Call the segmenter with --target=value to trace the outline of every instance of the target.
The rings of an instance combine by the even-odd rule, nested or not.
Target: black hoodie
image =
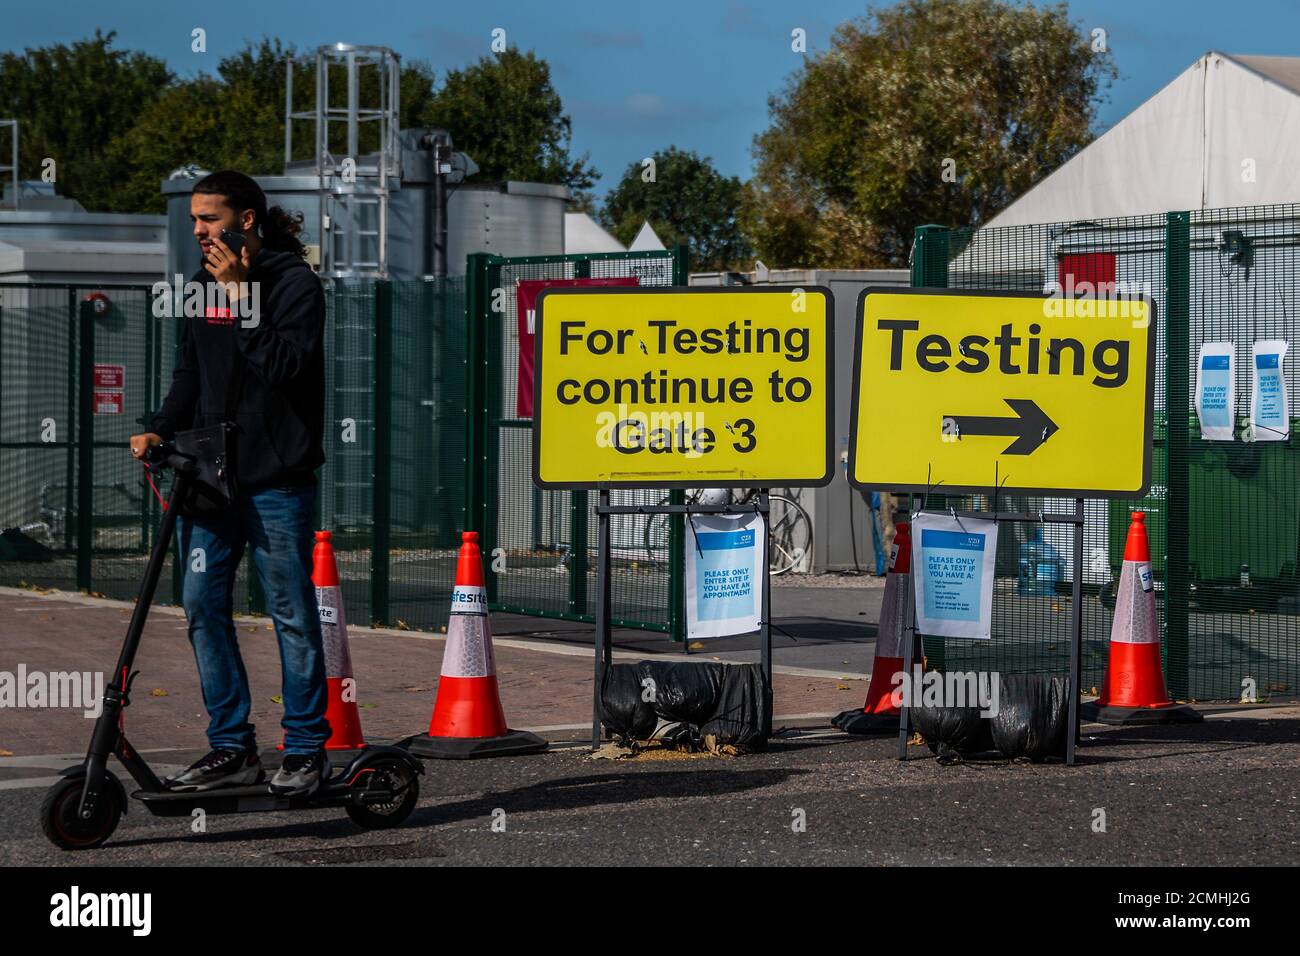
[[[291,254],[262,249],[253,258],[248,279],[258,284],[260,311],[256,319],[232,318],[221,295],[214,297],[220,307],[206,306],[203,315],[186,317],[179,360],[173,372],[172,387],[148,429],[169,440],[178,431],[218,424],[224,419],[228,382],[237,346],[246,361],[237,410],[236,476],[241,491],[315,483],[314,470],[323,463],[325,299],[320,281],[306,262]],[[206,288],[216,280],[203,268],[190,280]]]

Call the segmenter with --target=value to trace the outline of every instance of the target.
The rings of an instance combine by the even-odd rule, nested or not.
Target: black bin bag
[[[623,742],[648,738],[654,731],[658,722],[653,705],[643,700],[639,665],[630,663],[611,664],[605,672],[602,684],[602,705],[603,723],[609,734]]]
[[[1001,678],[998,712],[989,720],[994,747],[1006,757],[1027,759],[1036,762],[1052,757],[1065,758],[1068,730],[1068,710],[1067,681],[1062,678],[1037,675],[1012,675]]]
[[[941,763],[957,762],[964,758],[993,749],[988,719],[981,716],[981,707],[968,707],[919,706],[911,709],[910,718],[913,728],[921,734],[931,751],[935,753]]]
[[[685,662],[643,661],[635,664],[623,663],[609,665],[602,682],[603,723],[609,733],[625,742],[650,739],[660,721],[687,725],[694,740],[711,735],[719,745],[727,744],[753,751],[765,749],[770,693],[760,664],[726,664],[715,662]]]
[[[657,715],[668,721],[685,723],[697,728],[714,715],[721,697],[722,669],[725,665],[705,663],[641,661],[639,667],[643,692],[650,695]]]
[[[764,730],[769,721],[768,708],[770,698],[761,666],[756,664],[742,665],[719,665],[719,695],[713,715],[699,726],[701,735],[715,737],[719,744],[730,744],[744,750],[761,751],[766,749],[766,738]]]

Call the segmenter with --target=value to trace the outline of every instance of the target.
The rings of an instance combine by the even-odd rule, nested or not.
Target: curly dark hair
[[[222,170],[210,174],[196,182],[192,193],[221,196],[237,212],[250,209],[255,213],[254,226],[264,247],[276,251],[287,252],[305,260],[308,251],[298,237],[303,228],[303,213],[291,214],[278,205],[268,208],[266,195],[254,179],[238,171]]]

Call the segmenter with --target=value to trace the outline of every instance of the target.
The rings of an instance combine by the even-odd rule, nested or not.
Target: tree
[[[110,155],[110,142],[134,125],[137,115],[162,96],[174,79],[163,61],[142,53],[110,49],[116,33],[103,34],[97,30],[93,38],[72,43],[0,54],[0,116],[20,120],[20,178],[41,179],[46,158],[54,160],[55,186],[62,195],[77,199],[89,210],[121,209],[116,194],[121,181],[133,170],[129,156]]]
[[[671,146],[650,156],[651,164],[640,162],[629,165],[618,185],[608,194],[600,218],[624,246],[632,241],[644,222],[648,222],[666,245],[685,243],[690,247],[691,267],[703,270],[725,270],[737,267],[752,254],[737,221],[743,187],[738,177],[723,177],[713,166],[710,158]]]
[[[924,222],[978,226],[1091,141],[1098,97],[1116,74],[1108,54],[1071,22],[1064,4],[1048,7],[1016,6],[997,0],[905,0],[897,6],[839,26],[826,53],[808,59],[781,93],[769,98],[770,128],[754,138],[756,174],[746,187],[742,221],[764,261],[781,266],[872,267],[905,265],[914,227]]]
[[[588,153],[574,159],[569,152],[572,135],[571,122],[551,82],[549,65],[530,51],[525,54],[512,47],[498,54],[484,56],[473,66],[448,72],[424,116],[426,124],[448,129],[456,148],[469,154],[480,168],[479,178],[486,180],[522,180],[566,185],[575,190],[589,190],[600,176],[589,164]]]
[[[175,83],[141,111],[134,125],[115,140],[109,150],[117,165],[128,170],[119,183],[109,208],[139,212],[162,212],[166,207],[158,185],[176,167],[191,163],[207,169],[233,168],[254,176],[280,174],[284,167],[284,124],[287,60],[294,59],[295,111],[313,110],[315,98],[315,61],[298,53],[293,46],[265,39],[219,61],[216,78],[202,74],[192,80]],[[416,126],[431,102],[433,74],[426,64],[418,61],[403,65],[400,76],[400,126]],[[295,129],[295,158],[312,156],[310,123],[300,123]],[[362,70],[361,103],[370,105],[378,101],[376,71]],[[361,153],[377,149],[377,124],[362,124]],[[341,154],[344,148],[342,124],[334,124],[335,149]]]
[[[299,57],[294,72],[295,108],[301,112],[314,108],[315,63],[279,40],[265,39],[219,61],[215,77],[204,74],[179,81],[160,60],[138,53],[110,49],[115,35],[96,32],[95,39],[0,55],[0,117],[17,117],[21,124],[22,178],[39,178],[44,156],[57,162],[57,189],[93,211],[160,212],[166,208],[158,185],[176,167],[191,163],[211,169],[232,167],[253,175],[278,174],[284,169],[285,61]],[[599,176],[584,156],[570,157],[571,124],[550,81],[549,66],[533,54],[511,49],[462,70],[451,70],[435,94],[433,70],[422,60],[403,64],[400,74],[400,127],[439,126],[449,129],[458,148],[472,154],[485,179],[521,179],[569,185],[588,208],[593,202],[589,191]],[[377,79],[374,70],[362,71],[362,104],[377,102]],[[305,122],[295,129],[295,158],[310,156],[310,133]],[[362,124],[361,152],[377,148],[377,124]],[[344,151],[342,125],[335,124],[331,144],[337,155]],[[344,82],[340,72],[331,76],[331,85]]]
[[[254,174],[279,170],[283,154],[282,137],[274,170],[266,166],[268,147],[257,134],[258,129],[272,122],[267,105],[258,101],[255,91],[243,85],[230,90],[218,80],[204,75],[171,87],[142,111],[135,125],[113,141],[108,152],[114,164],[131,170],[118,181],[115,192],[105,208],[114,211],[161,213],[166,209],[159,185],[174,168],[191,163],[206,169],[232,168]]]

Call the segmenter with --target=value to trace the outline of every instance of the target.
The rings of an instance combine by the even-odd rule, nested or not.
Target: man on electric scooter
[[[192,191],[191,218],[204,263],[192,280],[212,293],[202,315],[188,315],[170,392],[145,433],[130,438],[133,457],[180,431],[234,421],[235,499],[216,514],[180,515],[180,553],[185,563],[183,602],[210,723],[207,732],[211,752],[166,783],[174,789],[195,791],[260,783],[264,778],[250,717],[251,695],[232,616],[232,599],[237,565],[248,547],[274,623],[282,665],[284,759],[269,788],[280,794],[312,793],[329,774],[323,748],[329,736],[324,652],[311,570],[317,468],[323,461],[325,303],[321,283],[306,262],[300,224],[279,207],[268,208],[265,194],[253,179],[235,171],[221,171],[199,180]]]

